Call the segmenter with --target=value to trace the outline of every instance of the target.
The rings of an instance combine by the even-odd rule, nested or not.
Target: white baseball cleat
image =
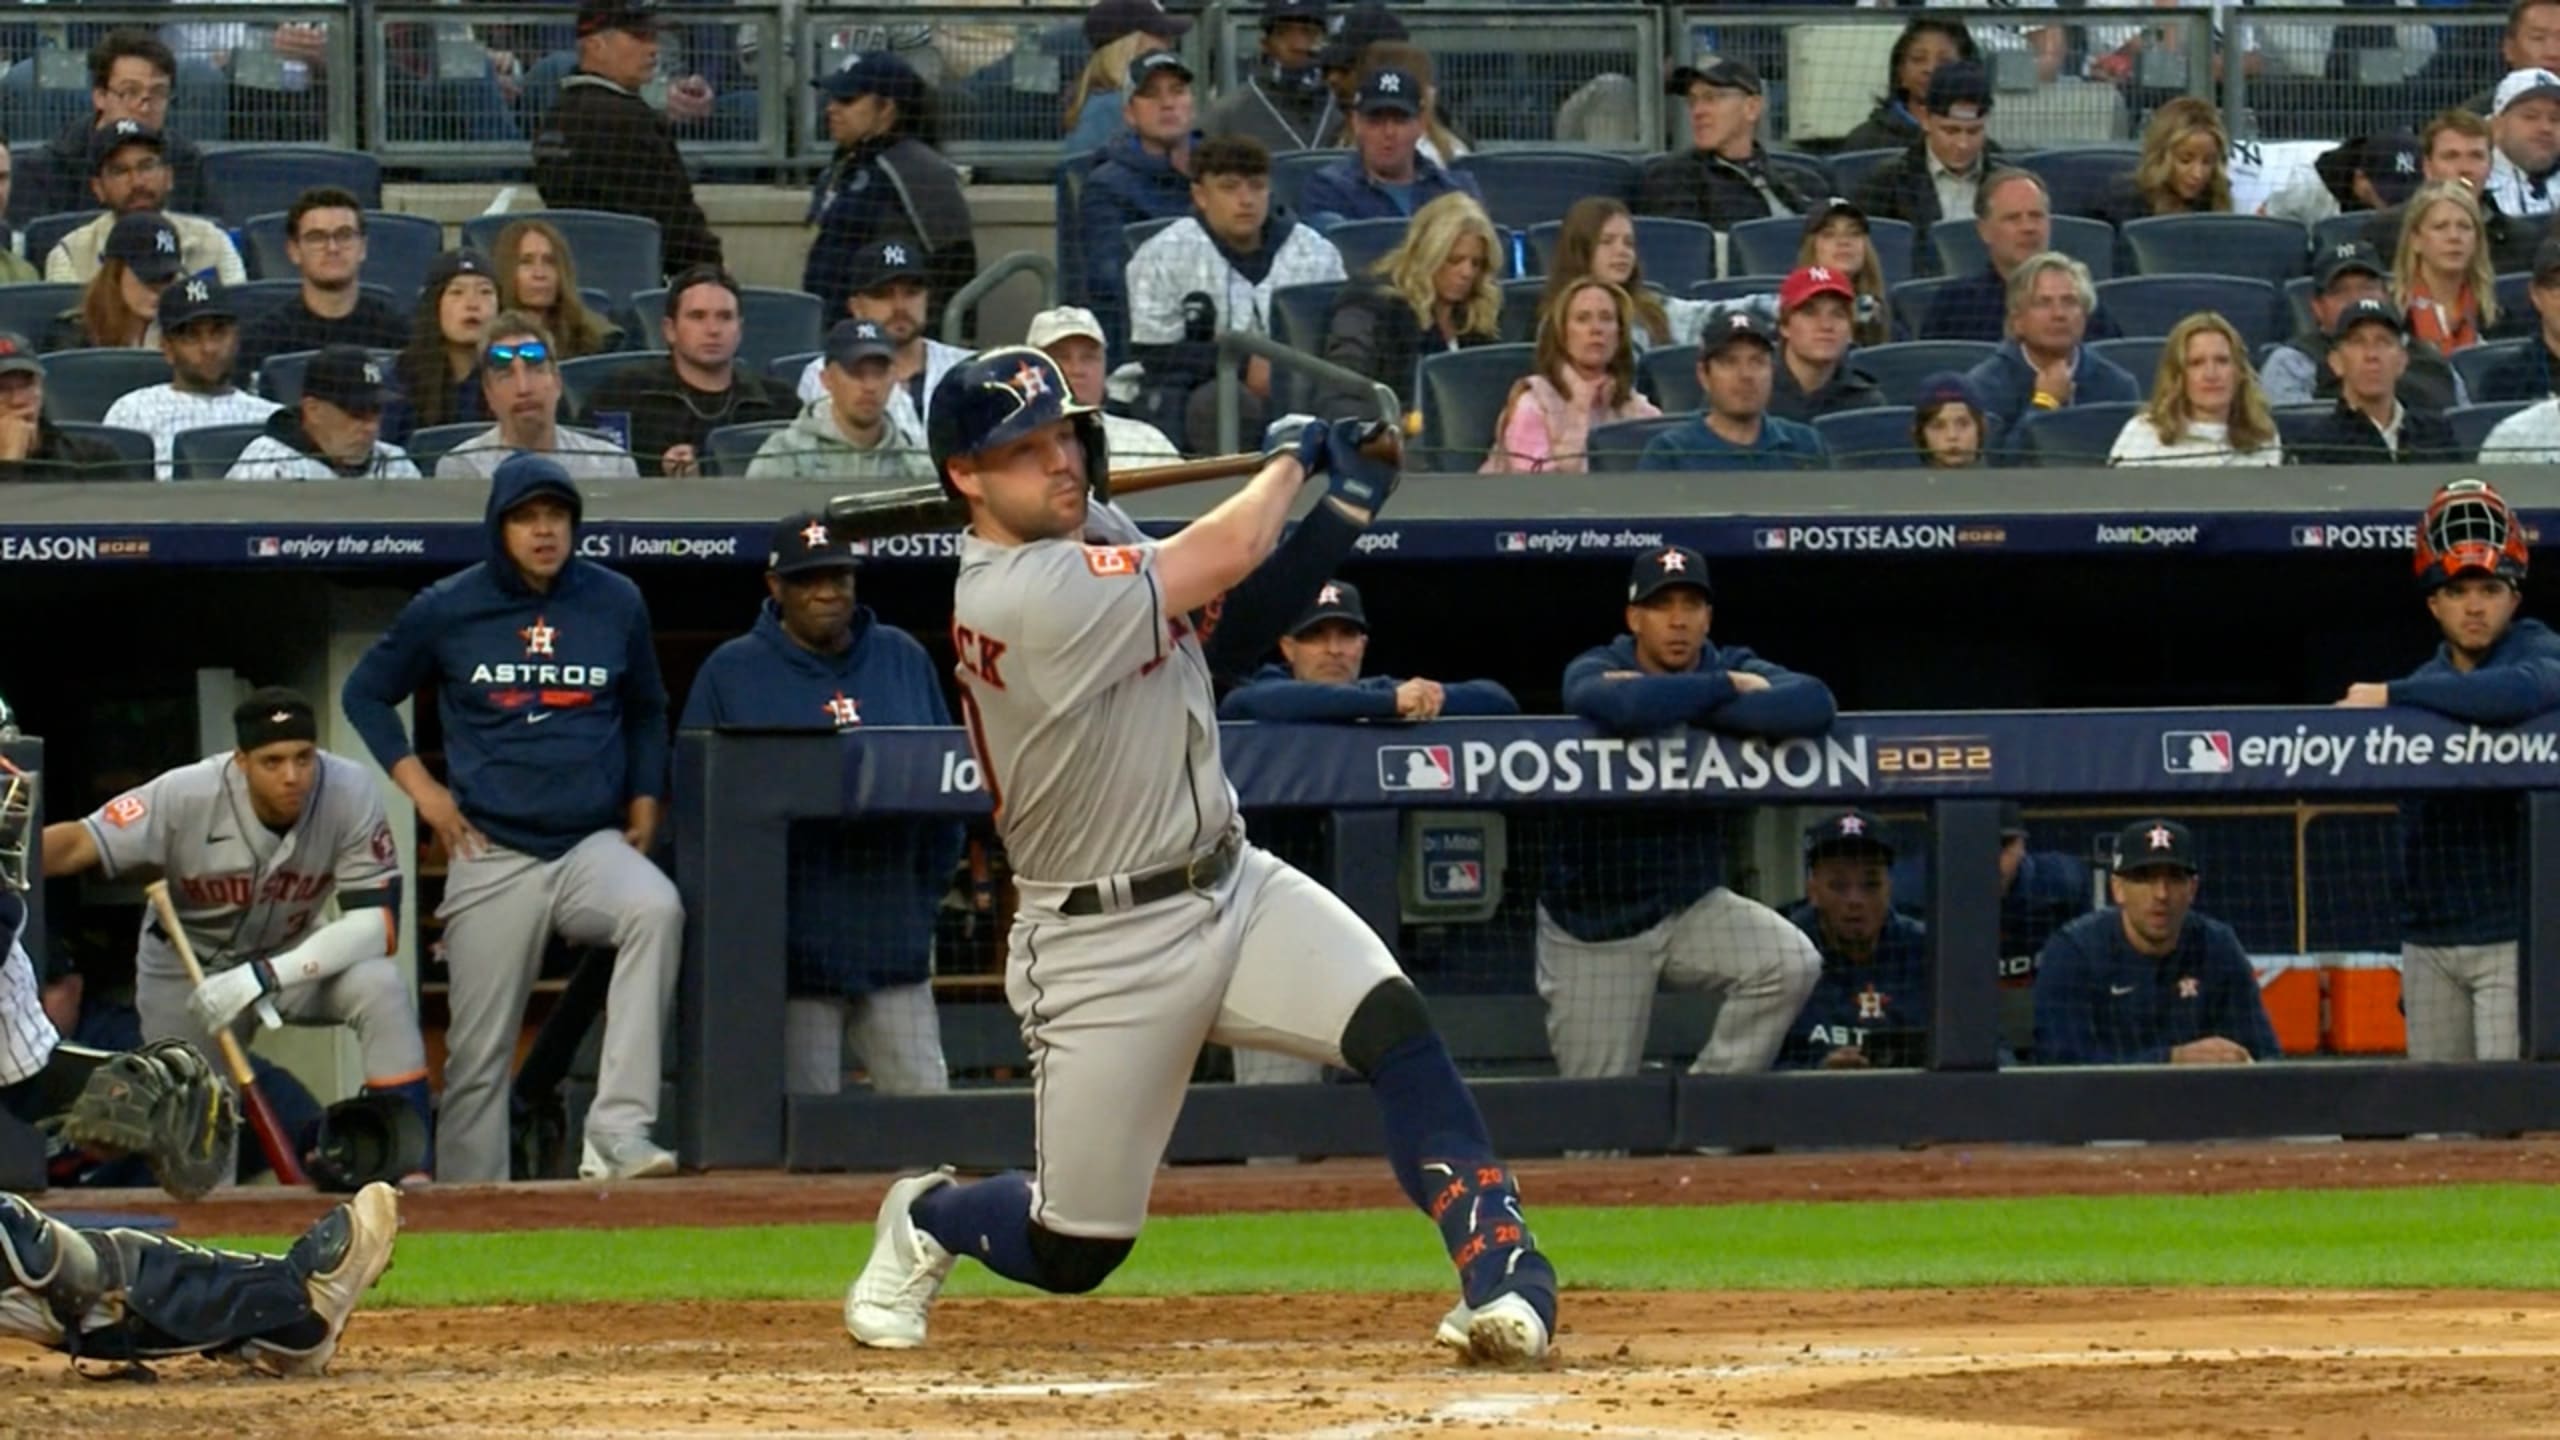
[[[927,1336],[927,1314],[957,1258],[913,1222],[911,1211],[916,1201],[937,1188],[956,1183],[950,1166],[893,1183],[881,1204],[875,1224],[875,1239],[867,1264],[848,1290],[845,1306],[846,1329],[857,1343],[874,1348],[903,1349],[921,1347]]]
[[[585,1139],[578,1177],[583,1180],[632,1180],[670,1176],[678,1171],[678,1158],[674,1153],[659,1146],[644,1135],[599,1135],[590,1133]]]
[[[1473,1312],[1462,1299],[1439,1321],[1434,1342],[1445,1348],[1460,1352],[1469,1350],[1468,1327]]]
[[[288,1377],[321,1374],[332,1359],[342,1333],[362,1297],[390,1266],[399,1226],[399,1191],[390,1185],[378,1182],[364,1186],[352,1199],[332,1210],[288,1252],[287,1262],[308,1267],[303,1282],[312,1311],[328,1325],[326,1336],[309,1351],[292,1351],[261,1342],[251,1342],[243,1351],[252,1362]]]
[[[1482,1307],[1472,1308],[1461,1302],[1442,1318],[1435,1337],[1438,1344],[1461,1353],[1475,1362],[1498,1365],[1527,1365],[1543,1359],[1551,1340],[1545,1323],[1526,1299],[1515,1293],[1499,1295]]]

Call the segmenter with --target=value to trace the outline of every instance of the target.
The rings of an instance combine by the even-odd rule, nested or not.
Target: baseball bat
[[[296,1186],[309,1183],[281,1120],[259,1088],[245,1052],[228,1026],[214,1036],[222,1061],[233,1080],[252,1130],[279,1182]],[[145,893],[165,935],[194,985],[204,984],[204,974],[179,918],[165,881],[152,881]]]

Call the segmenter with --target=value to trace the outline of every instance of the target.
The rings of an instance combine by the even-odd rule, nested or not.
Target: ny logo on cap
[[[270,722],[278,724],[285,723],[291,719],[291,714],[289,710],[280,709],[272,712],[269,717]]]
[[[162,254],[175,254],[177,250],[177,239],[173,230],[164,228],[154,231],[154,252]],[[190,298],[204,298],[198,295]]]
[[[2164,826],[2156,826],[2147,832],[2146,837],[2150,848],[2154,850],[2171,849],[2174,839],[2173,833]]]
[[[813,549],[821,548],[828,543],[829,533],[824,523],[818,520],[813,520],[799,532],[806,545]]]
[[[1659,557],[1658,563],[1661,569],[1667,573],[1686,571],[1686,557],[1677,551],[1667,551]]]
[[[1377,78],[1378,89],[1383,93],[1394,94],[1401,93],[1402,77],[1394,72],[1381,73]]]
[[[210,293],[206,283],[200,279],[188,281],[184,293],[184,298],[191,303],[204,303],[209,301]]]
[[[1863,834],[1865,827],[1864,821],[1859,817],[1852,814],[1840,818],[1838,822],[1838,832],[1844,836],[1855,836]]]
[[[379,385],[383,383],[381,372],[378,364],[368,360],[362,367],[362,374],[363,382],[368,385]]]
[[[904,246],[899,244],[892,243],[884,246],[882,254],[883,261],[888,264],[902,266],[912,263]]]
[[[1328,583],[1320,589],[1316,602],[1320,605],[1336,605],[1341,603],[1341,592],[1338,584]]]
[[[1823,267],[1811,267],[1808,272],[1808,278],[1813,282],[1819,284],[1827,284],[1832,282],[1835,277],[1832,271]]]
[[[2418,173],[2417,156],[2404,150],[2394,156],[2394,173],[2405,175]]]
[[[883,333],[875,322],[859,321],[852,332],[855,338],[863,340],[875,340],[883,338]]]

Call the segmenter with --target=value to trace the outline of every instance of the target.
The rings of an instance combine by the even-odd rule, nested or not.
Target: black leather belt
[[[1076,916],[1101,914],[1113,909],[1136,908],[1188,893],[1205,892],[1221,884],[1235,868],[1241,848],[1232,831],[1210,849],[1181,864],[1131,876],[1125,882],[1128,899],[1125,905],[1115,906],[1108,903],[1109,886],[1100,882],[1076,887],[1067,893],[1059,907],[1061,914]]]

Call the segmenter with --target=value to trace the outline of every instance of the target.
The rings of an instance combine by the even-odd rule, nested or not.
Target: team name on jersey
[[[246,907],[254,903],[309,903],[327,895],[335,880],[330,873],[304,873],[279,869],[262,882],[248,873],[179,877],[177,884],[189,905],[196,908]]]
[[[498,685],[551,685],[601,687],[610,683],[610,668],[603,666],[510,663],[482,663],[475,666],[470,683]]]

